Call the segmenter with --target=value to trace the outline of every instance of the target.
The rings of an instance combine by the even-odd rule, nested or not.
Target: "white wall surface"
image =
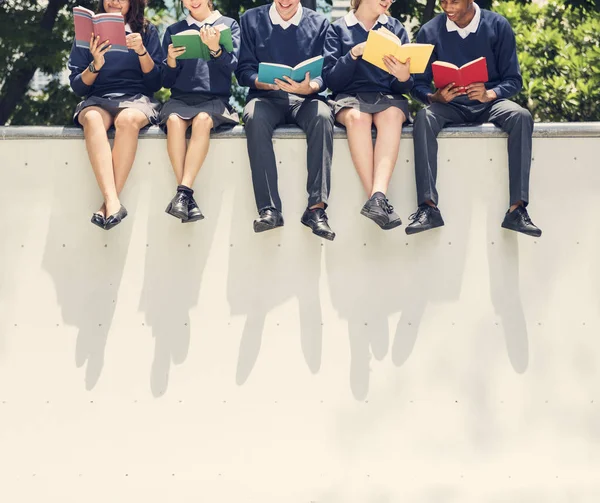
[[[88,222],[100,199],[82,139],[0,139],[0,501],[8,503],[69,502],[345,503],[446,502],[598,503],[600,497],[600,173],[600,136],[534,138],[530,214],[545,233],[539,240],[500,229],[508,198],[506,138],[476,136],[440,139],[440,204],[447,226],[408,238],[403,227],[385,232],[358,213],[365,200],[344,138],[336,138],[329,217],[338,238],[330,244],[312,235],[299,221],[305,202],[305,140],[275,139],[286,227],[260,235],[251,231],[255,211],[244,138],[214,138],[195,188],[205,220],[185,226],[163,212],[175,189],[164,139],[142,139],[133,171],[121,199],[130,213],[120,226],[106,233]],[[389,196],[405,223],[415,207],[412,140],[404,138]]]

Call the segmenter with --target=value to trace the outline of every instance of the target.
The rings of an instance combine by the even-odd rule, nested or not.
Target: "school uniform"
[[[408,102],[404,95],[410,92],[414,84],[412,75],[406,82],[400,82],[396,77],[361,58],[354,59],[350,53],[351,49],[356,45],[366,41],[370,31],[355,17],[355,11],[351,11],[331,25],[327,33],[325,44],[324,78],[326,86],[333,92],[331,103],[335,115],[345,108],[353,108],[365,113],[374,114],[385,110],[390,107],[396,107],[402,110],[407,119],[409,118]],[[397,20],[382,13],[371,30],[376,30],[384,27],[399,37],[402,43],[409,43],[409,38],[404,26]]]
[[[163,50],[165,57],[162,65],[163,86],[171,89],[171,98],[163,105],[160,115],[161,128],[166,129],[166,123],[170,115],[174,114],[185,120],[190,120],[203,111],[212,117],[213,129],[223,125],[233,126],[239,123],[239,117],[229,103],[232,73],[237,66],[240,46],[240,27],[234,19],[223,16],[215,10],[208,18],[201,22],[196,20],[190,15],[185,19],[168,27],[163,38]],[[169,46],[172,42],[172,35],[191,29],[199,30],[204,26],[211,26],[224,24],[230,28],[233,42],[233,52],[227,52],[223,47],[221,54],[206,61],[202,59],[177,59],[175,69],[168,66],[166,60]]]
[[[138,55],[131,49],[127,53],[115,51],[106,52],[104,56],[105,62],[92,85],[88,86],[82,79],[82,74],[93,60],[91,53],[88,48],[80,48],[73,44],[68,63],[68,67],[71,71],[69,78],[71,87],[76,94],[86,98],[76,106],[73,119],[76,126],[81,126],[78,120],[78,116],[83,109],[92,106],[97,106],[107,111],[113,116],[122,110],[128,108],[134,108],[143,112],[151,123],[157,123],[158,119],[159,102],[153,98],[153,94],[162,87],[160,66],[163,59],[163,55],[157,28],[149,23],[142,35],[144,46],[155,64],[152,70],[146,74],[142,71]],[[128,23],[125,28],[127,34],[132,33]]]
[[[511,27],[506,19],[500,15],[480,8],[475,4],[476,13],[470,24],[464,28],[460,28],[444,14],[440,14],[421,28],[417,36],[417,42],[434,44],[434,51],[425,73],[416,76],[412,95],[428,106],[416,115],[414,130],[415,170],[419,205],[430,199],[437,206],[438,196],[436,188],[438,146],[436,137],[442,128],[453,124],[493,122],[509,134],[508,142],[510,205],[522,200],[526,205],[529,200],[529,186],[533,125],[533,119],[528,111],[508,99],[518,93],[522,87],[522,78],[517,57],[515,37]],[[433,92],[431,63],[437,60],[449,62],[459,66],[482,56],[486,58],[489,80],[484,86],[495,91],[498,99],[487,103],[471,100],[465,95],[457,97],[447,104],[429,103],[427,95]]]
[[[260,90],[255,87],[260,61],[294,66],[307,59],[322,55],[325,38],[329,23],[324,16],[299,5],[296,14],[288,21],[283,20],[276,10],[275,3],[248,10],[241,18],[242,45],[236,75],[239,83],[250,88],[244,112],[244,119],[256,204],[259,212],[271,208],[281,212],[282,206],[277,184],[277,169],[272,140],[273,131],[276,126],[292,122],[302,128],[307,138],[307,162],[308,172],[307,187],[309,207],[322,202],[326,204],[330,190],[330,176],[333,147],[333,127],[334,121],[331,110],[324,98],[316,94],[301,96],[282,91]],[[323,79],[319,77],[314,79],[323,90]]]

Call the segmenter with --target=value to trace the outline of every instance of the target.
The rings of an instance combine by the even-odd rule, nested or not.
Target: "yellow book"
[[[362,58],[366,61],[384,70],[389,72],[383,61],[383,57],[390,54],[403,63],[410,57],[410,73],[424,73],[434,48],[433,44],[423,44],[411,43],[403,45],[400,39],[390,31],[383,27],[378,30],[370,31],[368,37]]]

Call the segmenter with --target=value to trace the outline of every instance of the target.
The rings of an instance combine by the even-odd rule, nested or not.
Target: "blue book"
[[[293,67],[285,65],[269,63],[259,63],[258,77],[258,81],[263,83],[274,84],[274,79],[286,80],[282,77],[287,76],[298,83],[304,80],[306,72],[310,72],[309,79],[312,80],[321,76],[324,58],[322,56],[318,56],[304,61]]]

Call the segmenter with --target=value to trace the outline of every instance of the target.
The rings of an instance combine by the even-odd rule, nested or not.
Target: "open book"
[[[472,83],[484,83],[488,81],[488,77],[487,66],[485,57],[480,57],[459,67],[451,63],[440,61],[436,61],[432,63],[432,69],[435,87],[441,89],[453,82],[459,87],[465,87]]]
[[[190,29],[171,35],[172,42],[174,47],[186,47],[185,53],[177,57],[177,59],[202,59],[207,61],[211,59],[209,47],[202,42],[199,31],[195,29]],[[233,51],[233,42],[230,28],[224,24],[220,24],[212,27],[220,32],[219,44],[223,47],[224,50],[230,53]]]
[[[419,44],[415,43],[403,44],[397,36],[387,29],[383,27],[379,29],[370,31],[367,40],[362,58],[366,61],[378,67],[387,72],[390,72],[383,61],[383,57],[387,55],[392,55],[403,64],[410,57],[410,73],[424,73],[434,48],[433,44]]]
[[[85,48],[89,49],[92,35],[100,37],[99,43],[109,40],[111,47],[108,51],[129,52],[126,44],[125,25],[124,19],[121,14],[107,13],[96,14],[92,11],[82,7],[78,6],[73,8],[73,12],[75,29],[75,43],[77,47]]]
[[[317,77],[321,76],[324,58],[319,56],[306,60],[293,67],[285,65],[270,63],[259,63],[258,77],[258,81],[263,83],[274,84],[274,79],[286,80],[282,77],[287,76],[298,83],[304,80],[306,72],[309,72],[309,79],[312,80]]]

